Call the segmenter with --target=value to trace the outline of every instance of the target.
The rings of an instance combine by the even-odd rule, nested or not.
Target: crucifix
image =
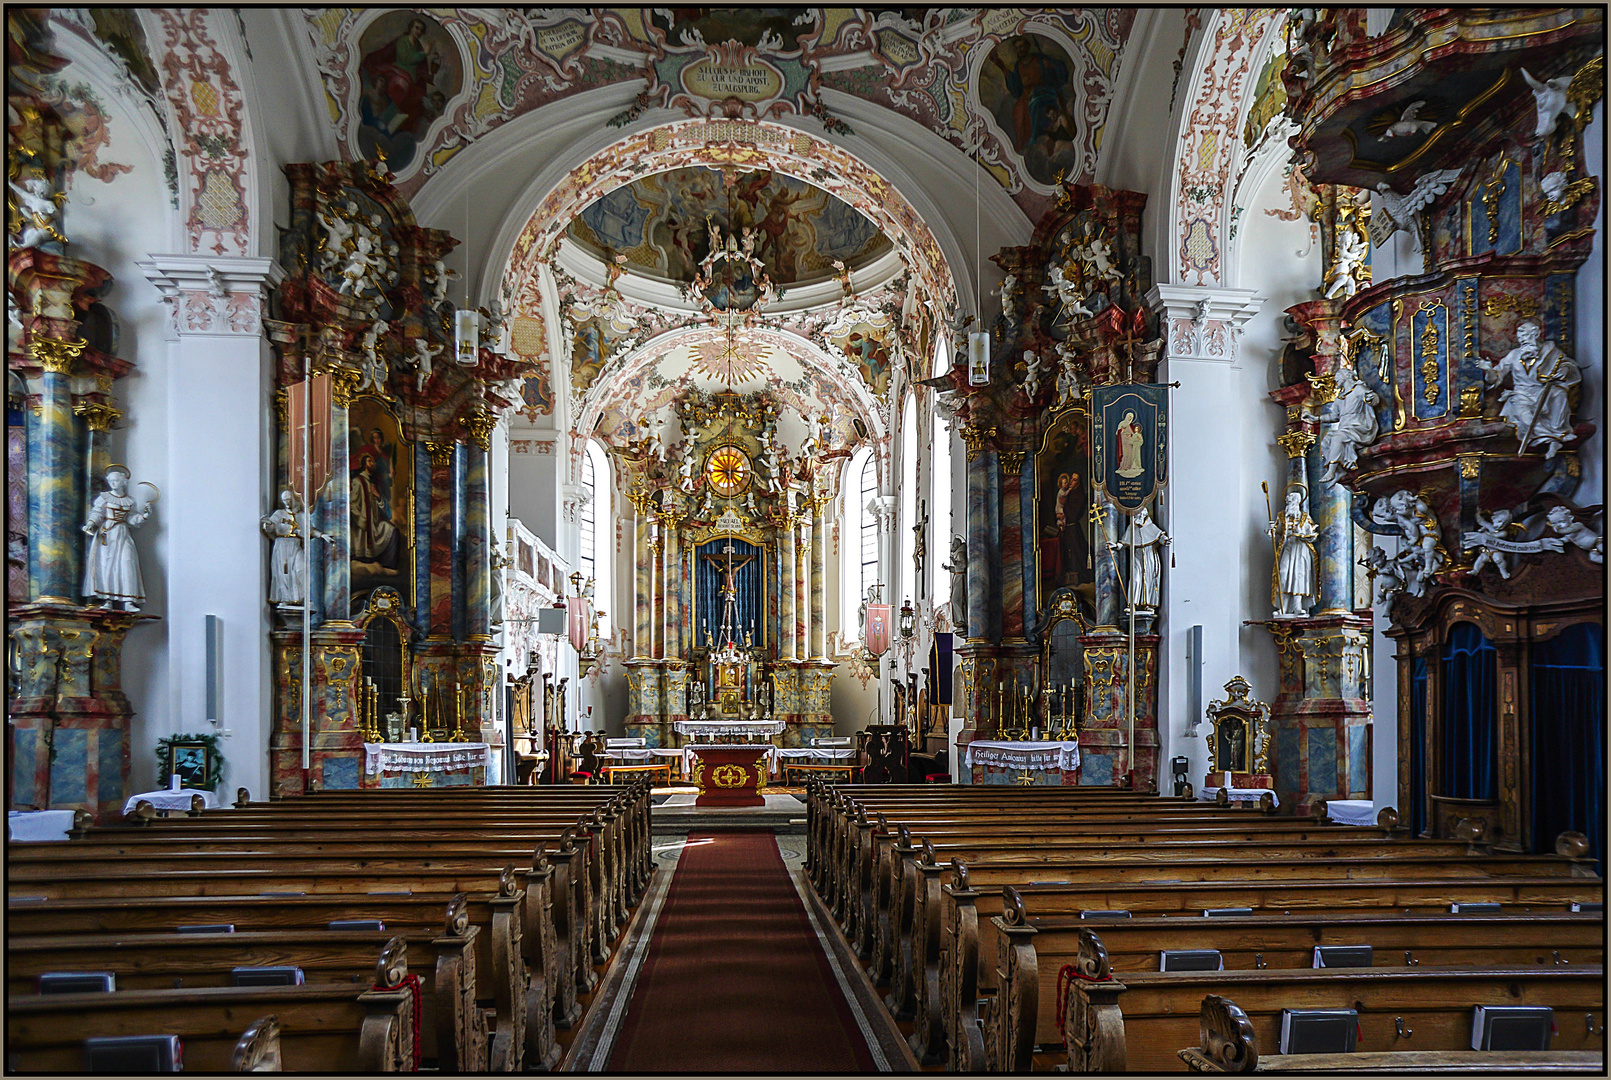
[[[753,555],[746,556],[743,560],[736,563],[732,559],[736,551],[729,538],[721,553],[726,556],[725,561],[719,560],[715,555],[709,554],[701,556],[711,563],[722,576],[723,583],[718,592],[727,597],[736,597],[736,572],[753,560]]]
[[[927,581],[926,570],[926,531],[929,518],[926,508],[926,500],[920,500],[917,520],[912,527],[914,534],[914,560],[917,577],[919,599],[925,598]]]

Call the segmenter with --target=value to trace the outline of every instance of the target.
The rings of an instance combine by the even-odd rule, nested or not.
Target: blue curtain
[[[1443,769],[1441,794],[1455,798],[1492,799],[1496,797],[1497,654],[1493,646],[1473,623],[1458,623],[1453,626],[1444,649],[1441,691]]]
[[[729,540],[724,538],[710,541],[697,547],[695,563],[696,620],[694,624],[698,644],[704,647],[706,628],[713,638],[718,638],[726,601],[720,592],[725,576],[724,568],[728,558],[726,550]],[[733,549],[731,557],[735,570],[737,646],[745,647],[745,634],[752,635],[754,646],[761,646],[764,640],[761,619],[761,600],[764,552],[752,544],[735,539],[730,541]]]
[[[1412,662],[1410,688],[1410,732],[1409,736],[1410,784],[1410,802],[1408,823],[1411,837],[1419,837],[1427,826],[1426,813],[1426,764],[1425,760],[1426,708],[1428,667],[1425,656],[1416,656]]]
[[[1562,831],[1576,830],[1588,836],[1592,857],[1603,865],[1605,833],[1605,702],[1604,629],[1596,624],[1576,624],[1551,639],[1533,644],[1530,677],[1531,690],[1533,851],[1553,852],[1555,840]]]

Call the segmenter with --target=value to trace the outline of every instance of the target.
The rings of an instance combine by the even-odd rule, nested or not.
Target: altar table
[[[1028,786],[1074,786],[1078,783],[1077,775],[1080,763],[1079,745],[1077,741],[1021,741],[978,740],[967,744],[962,765],[970,770],[972,783],[978,785],[1006,785],[1023,783],[1023,778],[1027,776],[1030,782]]]
[[[124,808],[125,815],[133,811],[140,801],[149,801],[157,811],[189,811],[192,795],[201,795],[205,809],[216,809],[219,805],[215,794],[211,790],[183,788],[177,792],[167,789],[133,795],[127,801]]]
[[[695,806],[732,807],[765,806],[765,798],[759,793],[767,774],[767,764],[773,748],[769,746],[731,744],[695,744],[684,749],[693,758],[692,777],[701,792],[695,802]]]
[[[8,837],[11,841],[24,842],[47,841],[64,841],[70,838],[68,834],[73,825],[74,810],[8,811]]]
[[[1340,824],[1369,827],[1377,824],[1372,800],[1328,800],[1326,806],[1328,819]]]
[[[491,763],[491,747],[485,742],[435,743],[410,742],[406,743],[365,743],[365,786],[388,788],[486,785]]]
[[[753,740],[757,738],[768,738],[784,731],[787,725],[781,720],[735,720],[697,720],[675,721],[672,726],[675,732],[687,738],[695,738],[703,736],[717,738],[730,736]]]

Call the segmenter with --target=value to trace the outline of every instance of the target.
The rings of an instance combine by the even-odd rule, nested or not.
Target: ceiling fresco
[[[1076,183],[1093,180],[1112,93],[1135,14],[1130,8],[431,8],[428,17],[401,9],[307,8],[303,17],[333,125],[345,153],[360,157],[385,148],[404,195],[411,195],[468,144],[516,117],[580,92],[619,83],[639,83],[637,102],[612,123],[629,123],[648,107],[670,108],[691,118],[795,116],[841,136],[854,130],[826,106],[821,91],[833,89],[902,114],[973,154],[1034,220],[1046,209],[1057,171]]]
[[[688,167],[648,176],[621,187],[592,202],[569,226],[568,236],[606,262],[625,254],[625,268],[657,279],[681,283],[691,280],[709,249],[709,225],[717,225],[726,233],[754,229],[758,238],[756,250],[773,282],[780,286],[811,283],[835,276],[835,260],[854,270],[886,254],[892,246],[872,222],[844,202],[812,184],[765,169],[739,173],[703,167]]]

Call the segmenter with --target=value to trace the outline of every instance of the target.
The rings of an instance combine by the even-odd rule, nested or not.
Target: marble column
[[[649,564],[649,523],[646,498],[640,502],[634,499],[635,511],[632,527],[632,553],[634,570],[633,585],[633,658],[643,660],[652,657],[651,602],[652,587]]]
[[[71,397],[71,367],[84,347],[82,342],[73,343],[38,337],[31,342],[32,351],[42,368],[39,412],[30,431],[29,459],[32,469],[29,496],[30,544],[29,548],[30,594],[42,602],[74,603],[80,595],[82,581],[80,553],[85,542],[76,474],[78,461],[77,442]]]
[[[811,642],[810,655],[812,659],[822,660],[827,658],[825,576],[825,525],[822,512],[827,503],[823,501],[814,506],[811,537],[810,574]]]
[[[797,637],[797,658],[804,660],[810,657],[810,646],[815,614],[812,608],[812,599],[810,585],[810,534],[812,527],[812,518],[803,516],[797,527],[796,548],[797,565],[794,586],[798,620]],[[808,508],[804,514],[811,515],[812,511]]]
[[[418,442],[413,445],[414,484],[413,488],[415,549],[414,556],[414,626],[428,631],[431,625],[433,576],[431,572],[432,545],[430,541],[433,499],[433,454],[430,449],[431,443]]]
[[[451,574],[452,596],[452,627],[455,640],[464,640],[468,634],[468,565],[469,561],[468,482],[468,447],[464,443],[455,441],[451,476],[453,487],[452,505],[453,509],[451,540],[452,545]]]
[[[779,584],[780,606],[780,645],[779,656],[787,661],[797,659],[798,631],[797,589],[798,564],[796,539],[798,528],[797,512],[791,510],[782,532],[781,557],[782,569]]]
[[[430,440],[424,444],[430,458],[431,469],[428,489],[431,493],[429,512],[429,527],[424,539],[427,546],[430,571],[430,615],[428,625],[428,637],[437,640],[451,639],[453,631],[453,537],[454,533],[453,478],[454,442]],[[345,447],[344,432],[340,444]],[[332,442],[332,456],[336,452]]]
[[[655,659],[663,659],[664,653],[666,598],[663,586],[665,571],[663,527],[657,520],[649,524],[650,534],[648,545],[650,555],[648,571],[649,578],[650,626],[650,656]]]
[[[1033,601],[1033,583],[1026,585],[1024,548],[1026,521],[1032,521],[1032,516],[1026,518],[1024,503],[1024,469],[1033,467],[1025,451],[1012,451],[998,454],[1001,469],[999,494],[1001,530],[1000,544],[1001,634],[1004,643],[1023,642],[1030,613],[1028,607]],[[1033,557],[1028,561],[1032,569]]]
[[[682,634],[684,615],[682,576],[683,553],[677,528],[677,516],[674,511],[668,511],[661,515],[664,624],[662,654],[667,659],[680,659],[683,653]]]
[[[968,616],[966,634],[968,641],[988,642],[988,604],[990,593],[990,567],[989,472],[991,455],[985,455],[970,439],[966,467],[967,576]]]
[[[466,594],[466,636],[473,641],[490,639],[491,534],[488,501],[488,448],[473,442],[464,446],[465,470],[465,525],[466,539],[464,575]]]

